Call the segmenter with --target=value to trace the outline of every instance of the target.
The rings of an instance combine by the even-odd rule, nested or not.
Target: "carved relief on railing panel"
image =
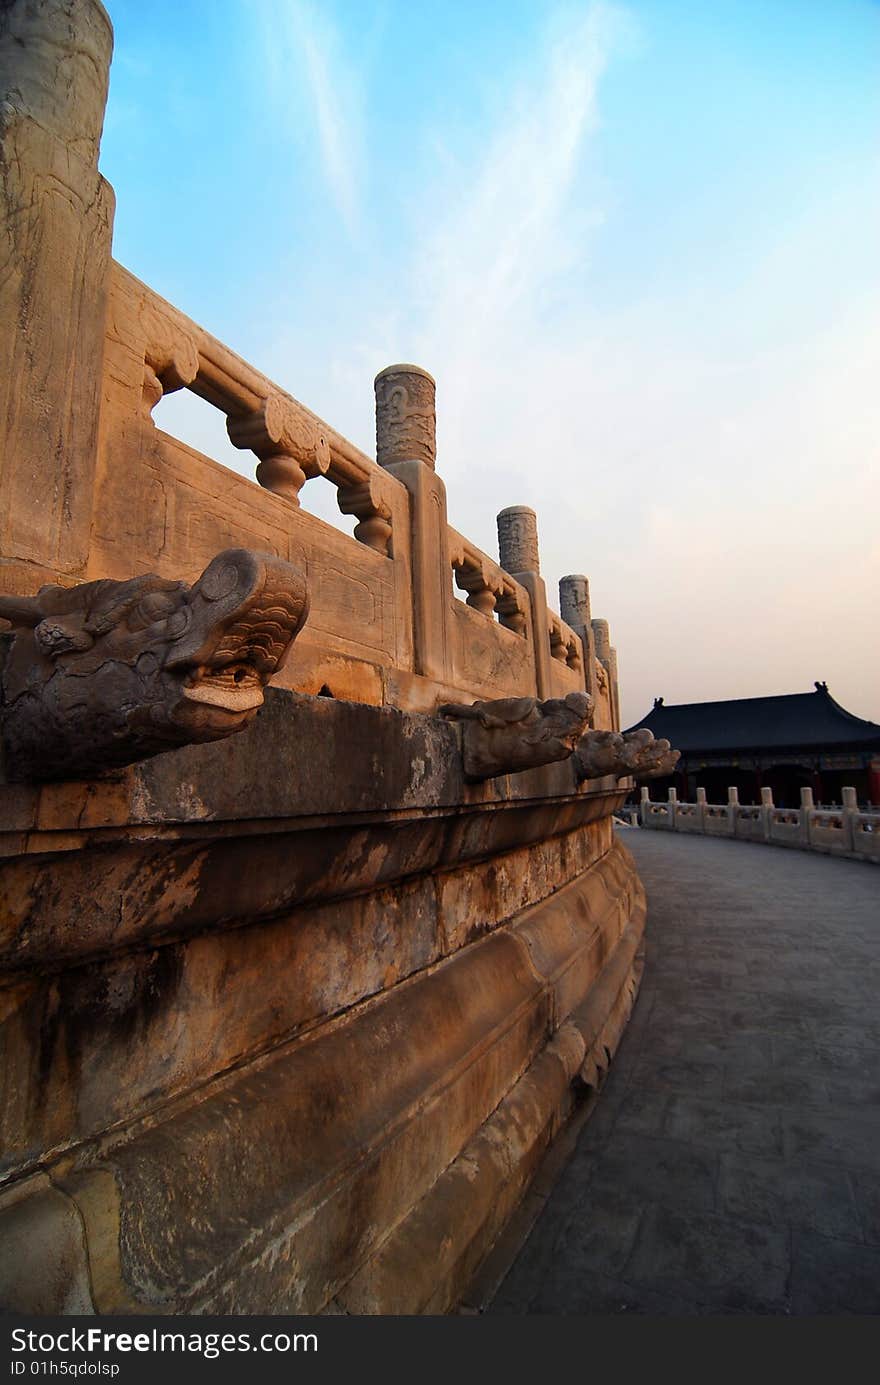
[[[227,429],[231,441],[236,447],[253,451],[260,460],[256,472],[257,481],[267,489],[282,496],[295,506],[299,505],[299,492],[307,479],[327,473],[330,465],[330,451],[327,438],[318,419],[291,397],[272,393],[261,402],[258,408],[246,414],[228,416]]]

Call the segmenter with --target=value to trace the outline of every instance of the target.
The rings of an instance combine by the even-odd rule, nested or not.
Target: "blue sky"
[[[109,0],[116,41],[101,167],[117,191],[115,254],[127,267],[365,448],[373,450],[372,376],[390,361],[415,360],[438,378],[438,467],[448,486],[451,523],[494,554],[496,512],[507,504],[530,503],[539,513],[543,569],[551,592],[564,572],[590,576],[594,614],[608,618],[619,654],[625,721],[637,721],[658,694],[670,702],[807,690],[821,677],[847,708],[880,721],[878,482],[880,244],[880,5],[866,0],[635,0],[619,5],[518,0],[404,4],[396,0],[189,0]],[[252,460],[226,443],[222,417],[186,393],[165,400],[155,415],[161,425],[245,473]],[[301,494],[305,506],[342,525],[332,487],[316,479]]]

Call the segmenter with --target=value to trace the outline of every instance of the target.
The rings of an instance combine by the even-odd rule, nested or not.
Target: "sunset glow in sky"
[[[620,663],[624,725],[640,719],[657,694],[672,702],[808,691],[819,678],[849,711],[880,721],[880,465],[880,5],[864,0],[635,0],[619,5],[523,0],[346,0],[106,0],[117,37],[101,164],[117,195],[114,254],[124,265],[365,449],[374,452],[372,376],[391,361],[417,361],[438,379],[438,470],[448,486],[450,522],[490,554],[496,553],[495,513],[508,504],[529,504],[538,511],[543,570],[554,605],[560,575],[586,572],[595,616],[608,618]],[[185,391],[161,403],[157,423],[251,476],[255,459],[227,444],[222,416]],[[304,506],[343,526],[332,486],[315,479],[301,493]]]

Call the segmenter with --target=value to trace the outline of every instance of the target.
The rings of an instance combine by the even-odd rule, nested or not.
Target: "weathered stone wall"
[[[455,725],[428,717],[278,691],[246,732],[226,742],[169,753],[96,783],[4,788],[3,935],[5,1095],[1,1170],[13,1193],[0,1198],[0,1238],[49,1217],[58,1255],[72,1209],[84,1220],[85,1248],[63,1274],[52,1307],[61,1312],[80,1286],[82,1311],[318,1311],[336,1298],[353,1311],[423,1311],[448,1307],[491,1242],[574,1099],[574,1080],[597,1086],[630,1008],[639,974],[644,897],[626,851],[613,843],[609,814],[627,792],[609,780],[578,789],[570,761],[476,785],[463,782]],[[36,1307],[48,1290],[16,1269],[6,1301]],[[435,1279],[433,1237],[447,1264],[442,1284]],[[477,1181],[459,1174],[458,1160],[478,1169]],[[438,1177],[451,1189],[438,1211]],[[523,1104],[528,1120],[503,1115]]]
[[[470,783],[462,754],[470,724],[438,716],[440,705],[500,699],[499,744],[536,712],[533,700],[589,692],[594,727],[611,728],[617,712],[612,660],[598,660],[587,598],[559,616],[547,606],[533,512],[517,507],[501,516],[499,562],[449,527],[434,438],[434,381],[417,366],[394,366],[377,377],[377,462],[109,259],[113,195],[96,168],[112,30],[98,0],[12,0],[0,13],[4,250],[0,328],[8,362],[1,425],[0,595],[31,598],[46,581],[66,586],[145,574],[190,583],[223,548],[281,557],[308,592],[309,616],[256,719],[229,739],[185,747],[89,778],[0,784],[0,1038],[4,1095],[0,1124],[0,1304],[40,1312],[446,1311],[496,1237],[580,1089],[598,1087],[627,1018],[640,977],[644,898],[631,861],[610,830],[630,781],[582,777],[571,757]],[[166,391],[188,387],[224,413],[231,441],[254,454],[255,482],[235,474],[156,428],[151,410]],[[17,640],[41,677],[62,645],[71,653],[66,682],[101,674],[97,643],[111,626],[50,618],[36,639],[32,604],[5,604],[29,634],[0,635],[0,666]],[[139,633],[154,618],[153,597],[113,628],[118,645],[157,664],[185,618],[139,653]],[[358,520],[351,538],[300,509],[303,484],[334,484],[342,512]],[[582,727],[586,700],[575,695],[562,709]],[[155,705],[130,710],[153,726]]]

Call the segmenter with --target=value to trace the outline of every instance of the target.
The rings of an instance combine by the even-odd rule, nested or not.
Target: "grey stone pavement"
[[[871,865],[776,847],[629,829],[620,836],[634,854],[648,894],[647,965],[639,999],[602,1093],[560,1177],[545,1194],[538,1220],[485,1312],[500,1314],[644,1314],[678,1316],[717,1314],[880,1314],[880,870]]]

